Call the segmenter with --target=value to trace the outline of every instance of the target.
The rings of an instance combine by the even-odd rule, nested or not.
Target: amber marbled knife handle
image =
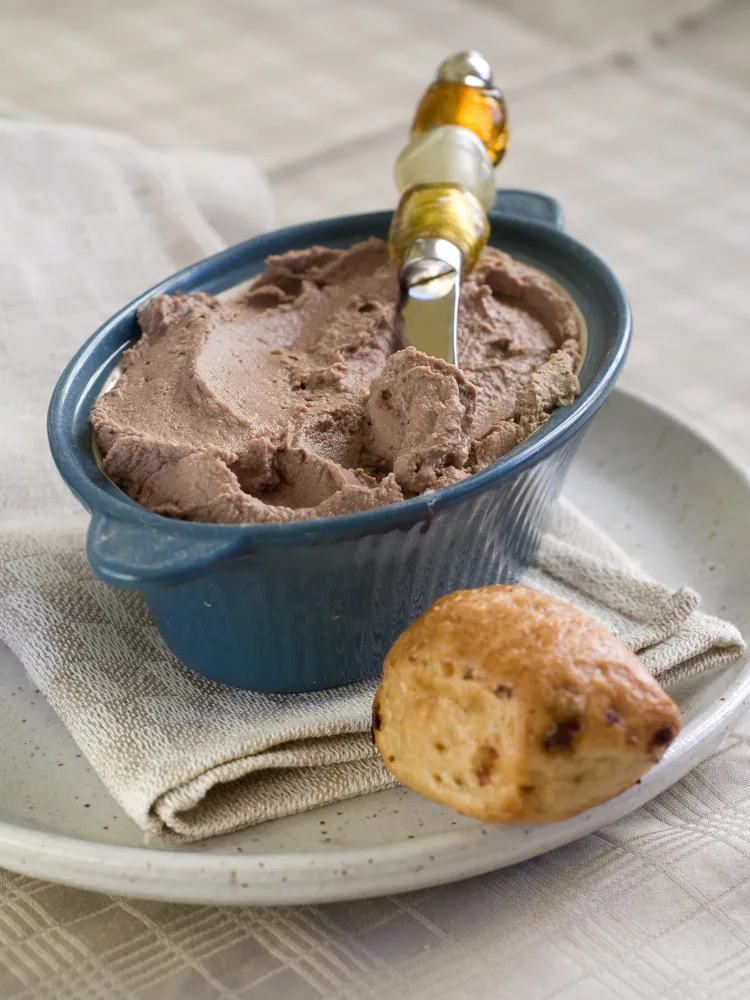
[[[408,144],[397,159],[395,175],[401,198],[393,219],[388,239],[391,256],[399,269],[406,336],[412,344],[426,353],[457,364],[456,326],[461,275],[471,272],[489,236],[487,211],[495,199],[494,168],[504,156],[508,137],[506,108],[502,93],[494,87],[490,66],[478,52],[461,52],[444,61],[417,108]]]

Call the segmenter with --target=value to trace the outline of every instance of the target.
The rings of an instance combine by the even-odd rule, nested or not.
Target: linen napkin
[[[46,405],[57,375],[79,343],[117,306],[172,270],[270,224],[268,188],[254,166],[244,158],[207,154],[160,155],[120,136],[75,128],[12,122],[0,126],[0,633],[64,722],[114,797],[145,832],[183,840],[200,839],[385,787],[392,783],[369,740],[370,709],[376,681],[298,696],[264,695],[223,687],[186,670],[165,648],[139,596],[103,586],[91,576],[83,552],[85,517],[59,481],[47,452],[44,428]],[[734,626],[698,612],[698,596],[684,588],[674,592],[647,579],[613,543],[570,506],[561,505],[526,582],[587,610],[641,654],[645,663],[664,683],[736,659],[744,647]]]

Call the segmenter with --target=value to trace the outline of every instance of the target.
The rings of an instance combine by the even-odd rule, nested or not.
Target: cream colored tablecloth
[[[479,45],[493,61],[511,103],[515,135],[501,183],[542,189],[561,198],[571,231],[601,252],[616,269],[632,297],[638,336],[623,381],[702,419],[730,452],[750,463],[750,299],[747,289],[750,237],[750,73],[747,60],[750,8],[748,3],[670,0],[651,5],[635,0],[524,0],[394,0],[357,4],[341,0],[150,0],[118,5],[90,0],[5,0],[0,9],[0,114],[43,117],[118,128],[154,145],[212,147],[255,156],[270,173],[281,222],[393,204],[390,168],[420,89],[441,56],[461,45]],[[745,1000],[750,972],[750,725],[746,722],[711,758],[661,798],[605,831],[521,866],[448,887],[381,900],[291,909],[232,910],[141,902],[76,891],[0,871],[0,999],[129,1000],[240,1000],[376,997],[407,992],[417,1000],[523,998],[531,1000]]]

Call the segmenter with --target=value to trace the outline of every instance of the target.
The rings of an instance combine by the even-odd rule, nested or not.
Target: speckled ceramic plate
[[[0,734],[0,865],[25,873],[90,888],[161,899],[229,904],[315,902],[380,895],[443,883],[509,865],[565,844],[626,814],[675,782],[717,746],[750,701],[750,666],[744,661],[671,689],[683,712],[685,728],[657,767],[626,794],[574,819],[546,827],[493,827],[465,819],[404,789],[394,789],[178,849],[145,843],[142,832],[119,810],[43,698],[36,694],[14,656],[0,649],[0,699],[5,711]],[[687,581],[703,594],[705,608],[733,620],[746,635],[750,630],[750,479],[712,445],[670,415],[628,394],[616,391],[604,407],[587,437],[568,481],[567,495],[602,524],[658,578],[675,585]]]

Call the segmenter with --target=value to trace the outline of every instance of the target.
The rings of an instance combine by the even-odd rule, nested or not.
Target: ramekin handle
[[[90,566],[97,577],[108,584],[122,588],[140,590],[152,584],[175,582],[199,575],[219,558],[223,558],[238,548],[236,539],[194,538],[170,528],[169,520],[157,525],[126,521],[96,512],[90,524],[87,541],[87,555]]]
[[[562,209],[559,203],[551,197],[537,192],[518,189],[502,189],[497,192],[496,198],[491,210],[491,215],[503,215],[552,226],[560,230],[564,229],[564,217]]]

